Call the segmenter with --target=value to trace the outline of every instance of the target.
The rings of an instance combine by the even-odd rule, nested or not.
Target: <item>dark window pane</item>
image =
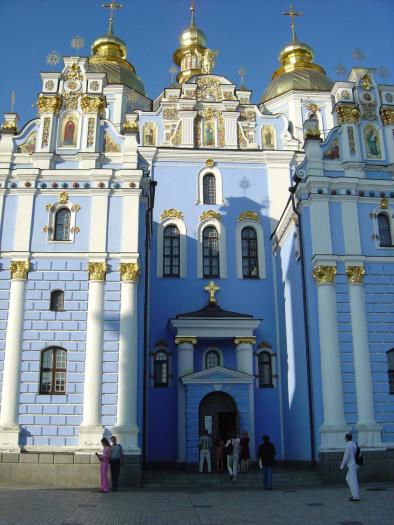
[[[180,257],[180,234],[178,229],[175,225],[171,225],[166,227],[163,234],[164,236],[163,261],[163,275],[167,277],[179,277]]]
[[[206,204],[215,204],[216,202],[216,185],[215,176],[212,174],[206,174],[203,178],[203,203]]]
[[[261,352],[258,357],[258,370],[259,386],[261,387],[272,386],[272,360],[271,355],[267,352]]]
[[[62,393],[66,391],[66,377],[67,353],[64,349],[53,347],[55,348],[50,348],[42,352],[41,357],[41,368],[40,389],[40,393],[47,393],[51,394],[56,393]]]
[[[389,219],[385,214],[381,213],[378,216],[379,241],[380,246],[391,246],[392,244],[391,234],[390,229],[390,223]]]
[[[250,278],[258,278],[258,270],[257,247],[257,235],[255,230],[251,227],[247,227],[242,230],[241,235],[242,257],[242,269],[243,277]]]
[[[51,293],[50,308],[50,310],[55,311],[62,311],[64,308],[64,292],[60,290],[56,290]]]
[[[211,351],[207,352],[206,357],[206,368],[211,368],[217,366],[219,366],[220,362],[220,358],[218,352],[213,350],[214,351]]]
[[[164,351],[157,351],[154,356],[154,386],[168,386],[168,354]]]
[[[203,254],[204,258],[203,263],[203,277],[219,277],[219,244],[218,233],[215,227],[206,227],[203,232]]]
[[[69,240],[70,230],[70,224],[71,214],[69,210],[65,208],[63,208],[56,212],[55,219],[55,231],[54,240],[61,240],[59,241]]]

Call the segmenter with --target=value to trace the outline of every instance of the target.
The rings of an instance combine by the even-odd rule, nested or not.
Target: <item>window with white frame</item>
[[[215,177],[212,173],[208,173],[203,176],[203,204],[216,204],[216,182]]]
[[[69,209],[65,208],[61,208],[56,211],[55,215],[54,238],[55,241],[70,241],[70,233],[71,213]]]
[[[79,229],[76,225],[76,217],[77,213],[80,209],[80,205],[69,203],[67,192],[61,192],[59,201],[52,204],[45,205],[48,213],[48,224],[44,228],[44,230],[47,234],[47,240],[50,242],[60,242],[69,243],[74,241],[75,234],[79,232]]]
[[[261,224],[257,220],[249,219],[239,221],[235,229],[236,241],[236,263],[237,277],[241,279],[266,279],[266,274],[265,254],[264,245],[263,232]]]
[[[271,352],[265,351],[261,351],[258,355],[258,383],[260,388],[273,387],[273,379],[272,360],[272,356]]]
[[[198,174],[197,181],[197,200],[196,204],[223,204],[223,190],[222,177],[221,173],[217,167],[203,168]]]
[[[221,221],[215,218],[209,218],[204,220],[198,225],[197,232],[198,245],[197,256],[197,276],[200,278],[224,278],[227,276],[226,245],[226,234],[225,229]]]
[[[220,366],[221,361],[219,352],[217,350],[211,349],[213,350],[208,350],[205,354],[205,368],[207,369],[215,367]]]
[[[390,219],[386,213],[379,213],[377,217],[378,223],[379,246],[384,247],[392,247],[392,240],[390,224]]]
[[[157,234],[157,270],[156,268],[157,277],[164,277],[168,278],[172,277],[185,278],[187,273],[186,262],[186,232],[186,227],[182,219],[174,216],[163,219],[158,225]]]
[[[242,274],[244,278],[259,278],[258,269],[258,261],[257,238],[256,230],[249,226],[242,229],[241,233],[242,255]]]
[[[169,380],[169,365],[168,367],[169,357],[167,352],[163,349],[159,349],[154,353],[153,360],[154,371],[153,375],[154,381],[154,387],[164,387],[168,386]]]
[[[219,244],[219,239],[218,232],[216,228],[212,226],[207,226],[203,231],[203,278],[220,277],[220,270],[219,261],[220,257]]]
[[[40,384],[40,394],[60,394],[65,393],[66,387],[66,378],[67,352],[63,348],[57,347],[50,347],[41,352]]]

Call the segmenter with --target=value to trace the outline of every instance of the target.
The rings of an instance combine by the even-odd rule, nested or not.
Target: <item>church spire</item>
[[[109,19],[109,25],[108,32],[107,34],[112,36],[113,34],[113,19],[115,10],[123,8],[123,5],[115,1],[110,2],[102,5],[103,8],[106,8],[110,10]]]
[[[294,4],[290,4],[290,6],[289,11],[284,11],[281,13],[285,16],[289,16],[291,19],[291,32],[292,42],[293,44],[298,42],[295,29],[295,17],[299,16],[303,16],[303,13],[295,11]]]

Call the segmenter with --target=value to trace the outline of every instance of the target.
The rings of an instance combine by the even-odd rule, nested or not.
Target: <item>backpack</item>
[[[364,458],[360,448],[356,442],[356,447],[355,457],[355,461],[357,465],[362,466],[364,465]]]
[[[229,443],[225,446],[225,454],[227,455],[231,455],[233,454],[233,450],[234,448],[231,442]]]

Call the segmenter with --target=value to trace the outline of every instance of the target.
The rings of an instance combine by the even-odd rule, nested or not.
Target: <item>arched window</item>
[[[56,213],[55,218],[55,222],[54,241],[68,241],[70,238],[70,230],[71,212],[66,208],[60,208]]]
[[[58,394],[65,393],[66,385],[66,376],[67,354],[66,350],[56,347],[52,347],[42,351],[41,355],[40,392],[42,394]]]
[[[61,290],[55,290],[51,292],[50,301],[50,310],[53,311],[63,311],[64,309],[64,292]]]
[[[180,233],[178,229],[175,225],[169,225],[164,229],[163,256],[163,277],[179,277],[180,273]]]
[[[219,277],[219,241],[218,232],[216,228],[212,226],[208,226],[203,231],[203,278],[215,277]]]
[[[259,386],[260,388],[267,387],[273,387],[272,366],[272,357],[270,353],[266,351],[261,351],[258,356],[258,374]]]
[[[241,234],[242,254],[242,273],[244,278],[258,278],[258,258],[257,239],[257,235],[255,229],[251,227],[247,227],[242,230]]]
[[[386,247],[392,246],[392,242],[390,228],[390,221],[386,214],[382,213],[378,213],[378,218],[379,242],[380,246]]]
[[[154,355],[154,387],[161,387],[168,386],[168,355],[166,351],[162,350],[158,350]]]
[[[388,372],[389,388],[389,392],[390,394],[394,394],[394,348],[387,352],[387,358]]]
[[[203,204],[216,204],[216,181],[215,176],[211,173],[209,173],[203,176]]]
[[[205,358],[205,367],[206,369],[215,367],[220,365],[220,357],[219,353],[215,350],[211,350],[206,353]]]

